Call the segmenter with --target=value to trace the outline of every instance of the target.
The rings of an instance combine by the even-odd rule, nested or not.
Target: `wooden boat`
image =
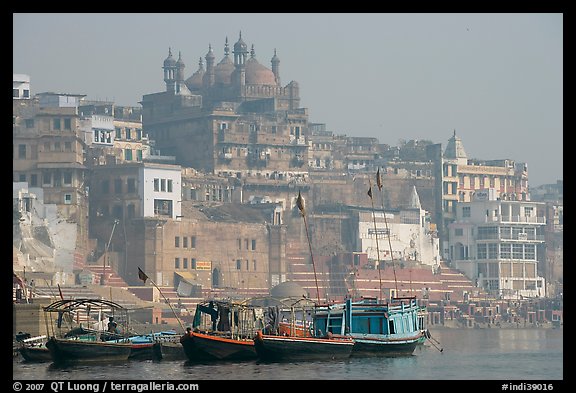
[[[197,305],[193,325],[194,330],[190,329],[181,339],[185,352],[190,360],[248,360],[257,358],[253,340],[258,330],[263,326],[256,314],[259,307],[250,305],[250,299],[237,302],[225,300],[211,300]]]
[[[266,360],[325,360],[344,359],[350,357],[354,346],[354,340],[350,337],[330,334],[325,337],[311,337],[295,336],[273,335],[264,335],[260,330],[254,340],[256,351],[259,359]]]
[[[128,342],[121,342],[123,343],[113,342],[93,341],[82,339],[74,339],[50,337],[46,344],[50,352],[52,360],[56,363],[101,362],[106,362],[127,361],[132,351],[132,344]]]
[[[219,360],[244,360],[255,359],[257,357],[253,338],[234,338],[219,334],[209,334],[191,331],[194,343],[198,349],[204,352]]]
[[[133,343],[127,339],[130,335],[129,328],[128,310],[116,303],[110,301],[98,299],[63,299],[54,302],[44,308],[47,324],[52,315],[57,315],[57,321],[47,328],[51,335],[46,343],[53,361],[59,363],[74,363],[97,362],[126,361],[132,352]],[[123,328],[104,329],[105,322],[113,319],[101,317],[106,314],[118,317],[114,325],[120,324]],[[64,327],[65,323],[71,324],[81,320],[88,324],[95,320],[94,327],[85,328],[81,325]],[[117,337],[112,341],[106,341],[111,337]],[[68,330],[64,334],[63,330]]]
[[[354,339],[355,344],[351,356],[384,355],[388,356],[411,355],[416,347],[421,341],[424,334],[418,323],[418,316],[421,309],[415,297],[404,297],[402,298],[394,298],[388,303],[379,303],[374,299],[364,299],[358,302],[353,302],[349,298],[345,303],[326,306],[317,310],[315,314],[314,326],[318,331],[346,335]]]
[[[49,349],[45,346],[47,337],[44,335],[40,336],[27,338],[20,341],[20,346],[18,347],[18,351],[25,361],[30,362],[43,362],[52,361]]]

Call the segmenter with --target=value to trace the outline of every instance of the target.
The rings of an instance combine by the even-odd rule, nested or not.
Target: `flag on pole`
[[[305,215],[305,212],[304,201],[301,195],[300,190],[297,199],[296,204],[298,208],[302,214],[303,215]]]
[[[149,277],[138,267],[138,275],[139,279],[146,283],[146,281]]]
[[[369,189],[367,193],[367,194],[371,199],[372,197],[372,187],[370,183]]]
[[[381,192],[383,186],[382,183],[382,181],[380,173],[380,168],[378,168],[377,173],[377,179],[376,179],[378,188]]]

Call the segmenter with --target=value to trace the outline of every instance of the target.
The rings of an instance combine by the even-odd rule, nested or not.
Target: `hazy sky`
[[[211,43],[217,62],[222,60],[226,36],[232,49],[240,33],[249,50],[253,44],[257,60],[268,68],[275,49],[280,60],[280,73],[282,86],[294,80],[300,84],[301,106],[308,108],[310,122],[325,123],[329,131],[350,136],[375,137],[382,143],[397,145],[399,140],[423,139],[446,145],[454,130],[462,140],[469,158],[492,160],[508,158],[528,164],[530,187],[551,183],[563,178],[563,13],[391,13],[334,13],[170,14],[166,13],[66,14],[13,14],[13,73],[30,75],[32,94],[48,91],[86,95],[88,99],[112,100],[119,105],[137,106],[143,95],[165,90],[162,65],[170,46],[176,59],[180,51],[186,65],[185,79],[197,70],[199,58],[205,56]]]

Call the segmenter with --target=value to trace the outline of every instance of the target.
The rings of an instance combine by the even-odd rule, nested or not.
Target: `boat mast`
[[[316,287],[317,295],[317,300],[320,304],[319,290],[315,265],[312,251],[311,242],[309,234],[305,211],[304,202],[299,191],[296,203],[298,208],[299,209],[304,220],[305,227],[309,249],[310,254],[314,272],[315,283]]]
[[[378,235],[375,217],[374,200],[373,202],[372,191],[372,183],[370,179],[369,180],[369,188],[368,193],[367,193],[370,198],[372,206],[372,213],[374,228],[374,233],[376,242],[377,254],[377,262],[376,267],[378,271],[379,285],[379,289],[380,299],[384,298],[383,297],[382,295],[382,291],[381,270],[379,265],[380,263],[380,255],[379,250]]]
[[[395,264],[393,256],[393,251],[391,243],[391,238],[390,233],[387,222],[386,214],[384,210],[384,194],[382,190],[383,189],[383,185],[379,166],[376,175],[377,186],[380,192],[381,192],[382,208],[387,235],[389,247],[390,255],[392,263],[394,278],[395,284],[396,296],[398,296],[398,287],[395,268]]]

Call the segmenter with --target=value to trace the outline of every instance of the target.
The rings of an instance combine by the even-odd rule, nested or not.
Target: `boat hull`
[[[217,358],[202,350],[196,345],[195,341],[192,336],[188,334],[181,335],[180,341],[187,359],[192,362],[217,360]]]
[[[164,360],[168,361],[173,360],[186,360],[187,358],[183,345],[179,343],[173,342],[155,342],[152,349],[154,354],[154,360]]]
[[[28,362],[48,362],[53,360],[51,356],[50,351],[47,347],[43,346],[21,346],[18,350],[23,359]]]
[[[415,351],[416,346],[420,344],[422,335],[418,335],[406,338],[371,337],[367,335],[357,335],[354,334],[350,335],[354,338],[355,344],[352,352],[352,356],[403,356],[410,355]]]
[[[132,351],[132,343],[114,343],[98,341],[90,341],[67,339],[60,339],[52,337],[47,341],[46,346],[49,349],[51,357],[54,362],[75,363],[106,362],[117,361],[127,361]]]
[[[254,341],[257,354],[259,359],[266,360],[323,360],[344,359],[350,357],[355,344],[353,340],[349,338],[318,338],[310,337],[262,335],[258,334]]]
[[[257,358],[257,356],[253,339],[233,339],[217,335],[192,332],[193,341],[200,350],[220,360],[248,360]]]

